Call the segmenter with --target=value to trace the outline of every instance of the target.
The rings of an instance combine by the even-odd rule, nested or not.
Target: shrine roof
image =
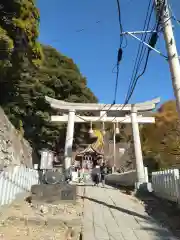
[[[101,155],[105,154],[98,151],[99,150],[94,149],[92,145],[89,145],[88,147],[76,154],[76,156],[85,155],[83,154],[90,153],[98,153],[96,154]]]

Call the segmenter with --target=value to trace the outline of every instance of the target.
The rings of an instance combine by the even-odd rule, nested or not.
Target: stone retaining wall
[[[18,165],[22,164],[30,168],[33,166],[33,162],[37,162],[37,158],[33,153],[32,149],[30,145],[18,132],[8,119],[1,107],[0,110],[0,170],[1,170],[5,167],[11,166],[14,165]]]

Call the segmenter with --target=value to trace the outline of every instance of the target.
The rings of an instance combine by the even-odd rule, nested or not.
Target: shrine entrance
[[[104,159],[104,154],[99,152],[91,146],[88,147],[82,151],[78,153],[77,154],[75,157],[75,166],[77,166],[82,169],[90,170],[97,165],[101,165],[103,163]]]
[[[156,108],[156,105],[160,102],[159,98],[148,101],[142,103],[128,104],[113,104],[87,103],[77,103],[67,102],[60,100],[54,99],[46,96],[45,98],[52,108],[58,111],[57,115],[51,117],[51,122],[67,122],[67,130],[65,146],[64,155],[64,159],[65,169],[68,171],[72,164],[72,150],[74,135],[74,125],[76,122],[83,123],[87,122],[88,123],[101,122],[103,127],[106,122],[113,123],[114,129],[114,148],[116,143],[115,139],[115,135],[119,130],[118,123],[132,123],[132,131],[134,143],[134,149],[136,161],[137,182],[136,184],[137,188],[138,188],[145,183],[145,177],[143,161],[143,156],[141,146],[140,133],[139,128],[139,124],[155,123],[155,116],[151,117],[145,116],[146,112],[151,111]],[[96,113],[91,116],[83,116],[81,112],[87,112]]]
[[[103,163],[104,159],[104,154],[100,152],[99,152],[91,145],[90,144],[87,148],[81,151],[76,154],[74,160],[74,164],[73,164],[75,172],[73,174],[75,179],[79,178],[80,182],[84,182],[89,183],[87,182],[92,182],[91,176],[92,170],[96,165],[100,165]]]

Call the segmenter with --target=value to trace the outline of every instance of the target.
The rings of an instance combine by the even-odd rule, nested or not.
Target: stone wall
[[[31,146],[29,144],[14,127],[8,119],[1,107],[0,109],[0,170],[1,170],[5,167],[11,166],[14,165],[18,165],[23,164],[30,168],[34,165],[32,164],[38,161],[38,160],[37,156],[33,153]]]

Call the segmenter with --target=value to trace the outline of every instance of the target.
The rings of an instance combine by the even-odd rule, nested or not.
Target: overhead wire
[[[119,28],[120,32],[119,35],[120,37],[119,42],[119,46],[117,54],[117,61],[115,66],[113,67],[116,68],[116,76],[115,85],[114,94],[114,98],[112,103],[106,112],[101,116],[100,117],[97,121],[101,120],[109,111],[112,107],[112,106],[116,104],[117,92],[118,87],[119,73],[119,66],[122,59],[123,51],[123,47],[124,49],[127,45],[127,38],[126,41],[125,46],[122,46],[124,38],[122,34],[123,33],[123,29],[121,15],[120,1],[118,0],[116,0],[118,12],[118,16]],[[102,108],[101,112],[103,110]]]
[[[121,11],[120,4],[119,0],[116,0],[118,12],[118,20],[120,33],[119,46],[117,54],[117,60],[116,64],[114,68],[116,67],[116,79],[115,83],[114,98],[112,103],[102,116],[98,117],[100,118],[96,120],[99,121],[109,112],[112,107],[112,106],[116,104],[117,91],[118,87],[119,73],[119,66],[122,59],[123,52],[123,48],[125,48],[127,44],[127,40],[126,38],[126,42],[125,46],[122,46],[124,38],[122,34],[123,33],[123,29],[121,17]],[[106,103],[100,111],[104,111],[103,110],[107,105]],[[80,117],[79,115],[78,117]]]
[[[154,28],[153,28],[151,36],[149,38],[149,45],[154,48],[158,39],[158,34],[161,21],[162,12],[164,8],[165,2],[165,0],[164,0],[161,9],[159,11],[158,17],[155,24]],[[133,84],[132,84],[130,89],[129,94],[126,98],[125,104],[126,102],[126,105],[129,101],[132,95],[137,84],[139,78],[142,77],[146,70],[149,58],[150,53],[152,49],[150,48],[148,48],[145,62],[144,67],[141,73],[137,76],[137,74],[135,74],[135,76],[133,80]],[[136,72],[138,72],[138,67],[137,70]],[[145,50],[144,53],[145,55]],[[154,31],[155,29],[155,33]],[[141,61],[142,63],[142,60]]]
[[[125,101],[120,110],[121,112],[128,103],[127,98],[131,90],[131,87],[133,84],[134,79],[137,74],[138,71],[141,63],[143,59],[143,56],[145,52],[146,48],[145,48],[143,43],[141,42],[140,41],[138,48],[137,54],[135,62],[131,79],[128,90],[127,95]],[[145,20],[143,28],[143,31],[147,31],[149,26],[153,10],[153,5],[151,6],[152,1],[150,0],[148,4]],[[142,37],[141,39],[144,41],[146,40],[147,33],[145,33]],[[114,117],[113,121],[117,118],[115,117]]]
[[[177,23],[179,26],[180,24],[180,20],[178,20],[174,15],[173,18]]]
[[[120,1],[118,0],[116,0],[118,12],[118,19],[119,23],[120,33],[124,32],[123,31],[122,22],[121,18],[121,14]],[[122,47],[123,39],[123,35],[120,34],[120,43],[119,47],[121,48]]]
[[[142,42],[139,44],[138,51],[135,63],[131,80],[127,96],[128,96],[125,101],[125,102],[120,110],[123,110],[129,101],[129,95],[131,98],[132,93],[134,90],[136,83],[136,81],[134,86],[134,78],[137,77],[137,74],[147,48],[143,46],[145,45]],[[149,27],[154,7],[154,4],[150,4],[153,2],[150,0],[149,2],[144,25],[143,30],[144,31],[147,31]],[[146,58],[145,65],[143,72],[139,75],[137,80],[143,75],[147,66],[149,55],[150,51],[149,50]],[[105,114],[100,117],[97,121],[101,120],[107,113],[112,107],[115,103],[114,101],[113,104],[111,104],[108,110],[106,110]],[[123,32],[121,21],[121,15],[119,15],[120,31]],[[147,33],[145,32],[146,33],[142,36],[142,40],[145,41],[147,36]],[[122,46],[123,40],[121,35],[120,42],[120,47]],[[149,41],[152,46],[152,40],[153,39],[149,38]],[[119,73],[119,68],[117,68],[117,78]],[[120,14],[119,9],[119,3],[118,6],[118,11]],[[113,118],[112,123],[116,118],[115,116],[114,119]],[[121,53],[121,59],[122,57],[122,51]],[[120,2],[117,0],[117,4],[118,3]],[[158,23],[157,25],[159,25],[159,20]],[[155,34],[153,38],[156,36]],[[124,121],[123,119],[122,123]],[[117,89],[117,84],[116,87]],[[118,110],[119,106],[117,109]],[[118,64],[117,66],[119,66]]]
[[[120,35],[120,41],[117,57],[117,68],[119,73],[119,67],[118,66],[121,60],[122,56],[122,50],[121,48],[123,41],[124,38]],[[121,14],[119,1],[117,0],[118,8],[118,17],[120,29],[120,33],[123,31],[121,19]],[[117,88],[117,83],[119,74],[118,72],[117,75],[115,88]],[[115,105],[115,99],[112,104],[110,106],[108,110],[105,111],[108,112],[113,105],[114,103]],[[7,15],[11,16],[14,14],[9,14],[4,11],[3,12],[3,13]],[[105,109],[107,105],[106,103],[102,108],[101,111],[103,111],[104,107]],[[84,30],[86,29],[80,29],[75,32],[79,32]],[[127,39],[126,38],[125,46],[123,46],[123,48],[126,47],[127,43]],[[101,116],[99,120],[101,120],[104,116],[106,113],[102,116]],[[99,24],[100,22],[101,21],[96,21],[96,24]],[[2,49],[0,49],[0,51],[5,51]],[[82,118],[83,119],[80,115],[78,117]],[[2,11],[2,9],[0,10]],[[23,47],[22,48],[23,50]],[[116,93],[116,90],[115,91]]]
[[[117,54],[117,61],[115,66],[116,68],[116,78],[115,82],[114,97],[113,104],[117,103],[116,102],[118,86],[119,76],[119,66],[122,59],[123,51],[123,47],[124,49],[127,45],[127,40],[126,38],[126,43],[124,47],[122,46],[124,38],[123,34],[121,33],[123,33],[123,29],[121,15],[120,1],[118,0],[116,0],[118,12],[119,32],[120,30],[119,35],[120,39],[119,40],[119,46]]]
[[[178,19],[177,18],[172,8],[172,5],[169,4],[169,8],[171,13],[171,18],[176,21],[179,26],[180,24],[180,20]]]
[[[146,17],[143,30],[145,33],[141,38],[143,41],[139,43],[138,51],[135,62],[131,80],[125,102],[122,107],[121,110],[127,105],[133,93],[137,83],[138,79],[145,73],[147,66],[149,58],[150,53],[152,49],[144,47],[144,43],[142,43],[146,41],[147,34],[146,30],[147,31],[149,27],[154,7],[154,2],[151,6],[151,0],[150,0],[148,6]],[[158,20],[156,22],[151,35],[148,40],[149,41],[149,45],[154,48],[158,39],[159,26],[160,26],[162,12],[164,8],[165,0],[163,1],[162,7],[159,12]],[[110,108],[108,110],[115,104],[116,96],[117,92],[117,88],[119,72],[119,66],[118,64],[113,68],[117,67],[116,75],[117,74],[115,89],[115,97],[114,104],[111,104]],[[143,71],[137,76],[139,69],[146,52],[148,52],[147,53],[144,66]],[[121,36],[120,41],[120,48],[121,53],[120,54],[122,59],[122,44],[123,40]],[[120,15],[119,14],[120,31],[123,32]],[[126,120],[126,119],[130,117],[128,116],[123,119],[123,120],[118,123],[120,123]],[[118,6],[118,13],[120,9],[119,6],[119,1],[117,0]],[[112,121],[113,123],[116,118],[115,116]],[[102,116],[97,120],[99,120],[104,116]],[[106,111],[104,115],[108,113]],[[150,5],[151,7],[151,11],[150,10]],[[153,31],[156,30],[155,32]]]
[[[126,106],[130,99],[136,86],[138,80],[145,72],[147,67],[149,56],[151,49],[152,48],[148,48],[147,53],[147,54],[143,70],[137,77],[137,73],[139,69],[139,67],[143,59],[146,50],[147,49],[142,47],[141,49],[140,56],[137,53],[137,55],[134,67],[132,76],[134,75],[135,81],[131,81],[131,89],[130,87],[128,88],[132,90],[129,90],[129,97],[127,93],[127,96],[125,102],[122,107],[121,110]],[[158,21],[156,21],[154,28],[153,28],[151,36],[149,38],[149,45],[154,48],[158,38],[157,32],[158,32],[161,19],[162,11],[164,7],[165,1],[163,3],[162,9],[161,9],[159,14]],[[151,18],[154,5],[152,5],[151,11],[149,17],[148,23],[146,28],[147,28],[149,27],[150,21]],[[147,18],[151,2],[151,0],[148,5],[148,8],[144,26],[144,29],[147,21]],[[138,52],[139,54],[141,44],[143,44],[141,41],[138,48]],[[145,41],[147,34],[147,32],[146,34],[143,41]],[[136,65],[136,63],[138,59],[139,58],[138,64]],[[112,120],[114,121],[116,118],[116,117]],[[157,30],[154,32],[155,28]],[[130,80],[134,80],[133,78]],[[135,68],[136,69],[136,73],[135,70]],[[135,72],[135,76],[134,73],[134,71]],[[147,31],[148,29],[146,30]],[[136,66],[136,68],[135,67]]]
[[[129,96],[132,95],[132,89],[136,88],[134,86],[135,79],[137,75],[139,69],[144,57],[146,50],[146,48],[143,43],[144,42],[146,41],[147,34],[146,31],[147,31],[149,27],[152,14],[153,10],[153,5],[151,0],[150,0],[148,6],[145,20],[143,28],[143,31],[145,31],[145,34],[142,35],[141,39],[143,42],[140,42],[138,47],[137,54],[133,70],[130,83],[129,86],[125,101],[124,105],[125,105],[129,102],[130,98]]]

